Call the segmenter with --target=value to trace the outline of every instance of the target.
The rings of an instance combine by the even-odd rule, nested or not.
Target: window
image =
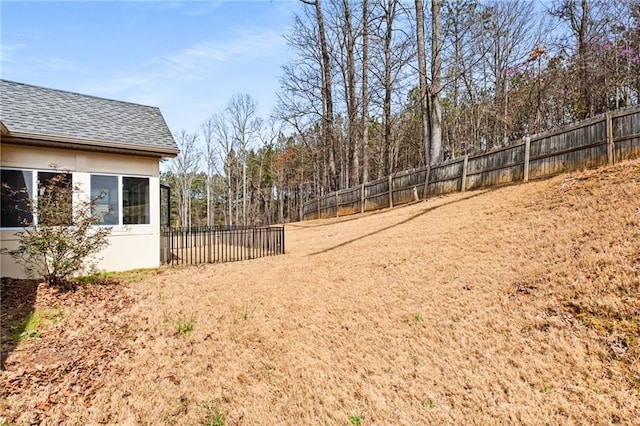
[[[30,201],[33,195],[33,177],[31,171],[13,170],[4,170],[0,170],[1,204],[0,227],[19,227],[33,223],[33,219],[30,207]]]
[[[122,177],[123,223],[124,224],[150,224],[150,208],[149,185],[149,178],[126,177]]]
[[[35,223],[50,225],[67,225],[72,223],[73,215],[73,181],[71,173],[48,171],[39,171],[0,169],[1,205],[0,227],[4,228],[29,226]],[[93,213],[98,219],[101,226],[150,224],[150,179],[146,177],[134,177],[90,174],[90,196],[93,201]],[[39,211],[34,215],[30,212],[33,202]]]
[[[37,215],[37,223],[51,226],[70,225],[73,220],[73,200],[72,176],[70,173],[50,172],[37,172],[38,182],[37,204],[38,208]]]
[[[93,201],[93,215],[99,220],[99,224],[108,225],[115,225],[119,224],[119,203],[118,176],[91,175],[91,198]]]
[[[1,169],[1,210],[0,227],[20,227],[30,225],[35,222],[50,225],[64,225],[72,223],[72,177],[71,173],[16,170]],[[32,213],[32,200],[37,200],[36,206],[39,213],[35,219]]]

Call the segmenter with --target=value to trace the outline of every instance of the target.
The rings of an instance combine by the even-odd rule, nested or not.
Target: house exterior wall
[[[110,244],[97,255],[97,269],[101,271],[118,271],[142,268],[158,267],[160,263],[159,170],[159,158],[149,157],[49,148],[14,145],[3,143],[0,146],[0,167],[5,168],[28,169],[44,171],[53,170],[68,171],[72,173],[74,185],[78,185],[88,198],[90,191],[90,174],[122,175],[149,178],[150,223],[142,225],[113,226],[112,232],[108,238]],[[7,254],[1,254],[0,259],[0,275],[16,278],[24,278],[24,270]],[[15,233],[20,229],[12,228],[0,228],[0,247],[10,250],[18,246],[18,241]]]

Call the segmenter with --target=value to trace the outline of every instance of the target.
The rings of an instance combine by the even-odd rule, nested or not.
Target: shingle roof
[[[12,135],[17,133],[81,140],[83,144],[96,147],[107,146],[169,155],[178,153],[178,148],[159,109],[155,107],[141,105],[19,83],[0,79],[0,120]]]

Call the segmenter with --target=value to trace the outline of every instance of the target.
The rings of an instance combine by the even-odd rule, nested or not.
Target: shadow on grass
[[[332,247],[312,253],[306,256],[313,256],[325,253],[352,243],[369,237],[404,224],[405,224],[439,208],[474,198],[484,194],[492,190],[493,189],[486,189],[468,196],[440,204],[435,206],[429,207],[420,212],[401,221],[376,230],[371,232],[344,242]]]
[[[17,346],[25,332],[30,317],[34,311],[38,286],[40,281],[36,280],[1,278],[0,284],[0,370],[5,370],[5,362],[8,356]]]

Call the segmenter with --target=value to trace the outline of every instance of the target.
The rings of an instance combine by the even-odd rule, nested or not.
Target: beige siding
[[[13,168],[43,170],[51,169],[51,163],[56,164],[57,168],[73,172],[73,181],[84,191],[90,187],[90,173],[98,173],[150,177],[150,225],[115,226],[109,238],[109,246],[98,255],[99,261],[97,266],[100,271],[118,271],[142,268],[158,267],[160,263],[159,202],[159,162],[157,158],[75,151],[51,148],[25,147],[2,144],[0,148],[0,166],[4,168]],[[9,255],[2,254],[0,264],[0,276],[8,276],[17,278],[24,277],[23,271]],[[17,241],[14,230],[0,230],[0,245],[9,250],[16,247]]]
[[[0,149],[1,167],[27,168],[44,170],[53,168],[52,164],[58,169],[76,172],[122,174],[129,174],[159,177],[159,162],[157,158],[117,154],[99,153],[70,150],[1,144]]]

